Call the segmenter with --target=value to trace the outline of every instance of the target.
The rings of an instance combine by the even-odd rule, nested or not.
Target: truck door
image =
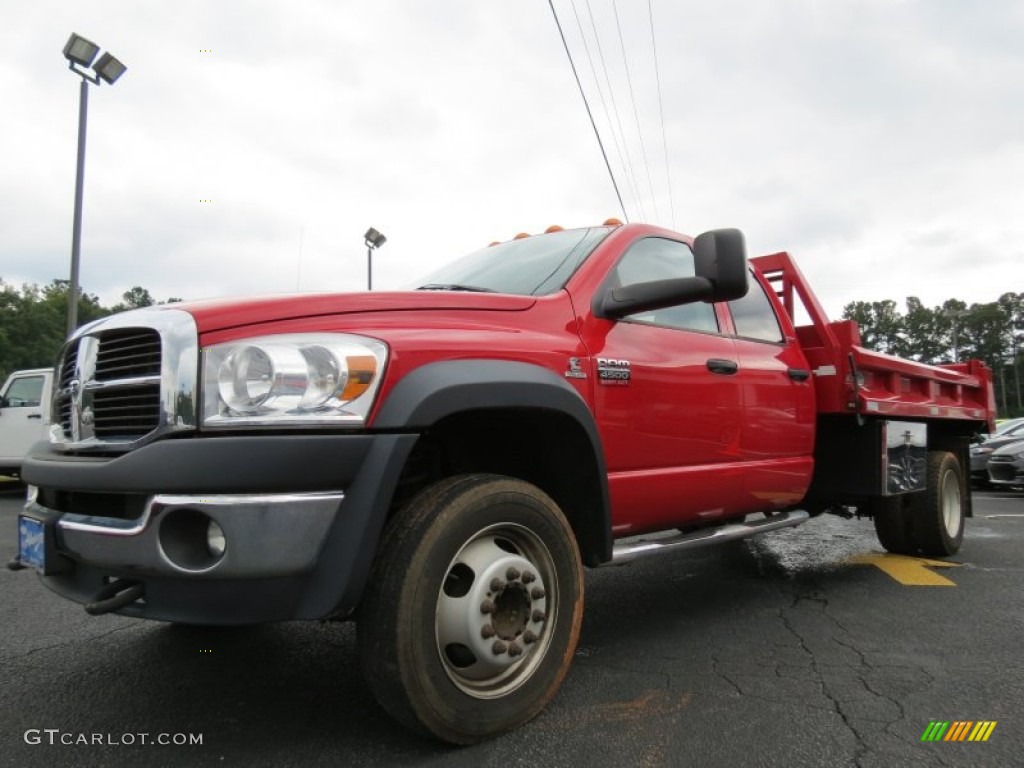
[[[613,529],[618,536],[728,517],[738,501],[741,473],[737,463],[740,453],[741,397],[734,340],[721,332],[715,306],[700,302],[632,315],[611,324],[604,338],[588,339],[596,378],[594,389],[595,407],[605,449],[613,511]],[[645,237],[631,244],[607,278],[615,286],[694,275],[693,253],[685,243],[658,237]]]
[[[0,396],[0,467],[20,467],[25,455],[32,444],[45,438],[44,409],[43,397],[46,375],[41,373],[25,374],[14,373],[9,379]]]
[[[728,304],[735,333],[735,345],[739,361],[744,417],[740,441],[742,460],[745,464],[742,506],[749,511],[768,510],[790,506],[802,499],[810,482],[813,466],[815,415],[814,393],[809,366],[790,323],[780,321],[781,311],[752,271],[749,290],[745,297]]]

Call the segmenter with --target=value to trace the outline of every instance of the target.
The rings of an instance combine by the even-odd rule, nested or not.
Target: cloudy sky
[[[121,81],[90,90],[81,285],[109,305],[134,284],[160,299],[290,291],[359,290],[366,284],[363,232],[373,225],[389,238],[375,259],[374,287],[396,288],[485,243],[553,225],[580,226],[622,215],[546,1],[189,0],[1,2],[0,276],[13,285],[69,276],[79,78],[68,71],[60,51],[72,30],[108,49],[129,66]],[[622,191],[628,216],[693,234],[724,225],[744,229],[751,254],[791,250],[833,316],[849,301],[919,296],[929,306],[955,296],[969,303],[1024,289],[1024,5],[1018,0],[779,0],[775,2],[651,0],[661,88],[660,107],[647,0],[556,0],[556,6]]]

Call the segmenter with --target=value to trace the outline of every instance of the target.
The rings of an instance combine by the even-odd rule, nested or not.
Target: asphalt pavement
[[[590,572],[587,577],[587,605],[581,644],[563,689],[543,714],[520,730],[481,745],[455,750],[411,735],[392,722],[373,702],[357,668],[354,626],[336,623],[291,623],[243,629],[183,628],[110,616],[92,617],[46,590],[31,571],[0,571],[0,764],[33,767],[166,765],[325,766],[589,766],[1020,766],[1024,749],[1024,493],[978,493],[962,551],[944,568],[882,557],[870,522],[824,517],[762,537]],[[931,722],[996,722],[985,742],[921,741]],[[17,488],[0,484],[0,557],[5,563],[16,554]],[[920,574],[933,574],[944,585],[913,585]]]

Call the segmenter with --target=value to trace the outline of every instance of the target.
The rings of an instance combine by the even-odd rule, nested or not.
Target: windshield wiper
[[[485,288],[476,286],[456,284],[428,284],[415,289],[418,290],[453,291],[482,292],[487,292],[498,293],[493,289]]]

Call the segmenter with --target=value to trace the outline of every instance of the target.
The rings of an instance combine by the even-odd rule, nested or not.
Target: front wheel
[[[358,617],[359,652],[367,682],[380,704],[405,725],[452,743],[473,743],[516,727],[537,715],[557,690],[566,673],[578,640],[583,606],[583,573],[573,532],[557,505],[539,489],[520,480],[478,473],[445,479],[424,490],[389,522]]]

